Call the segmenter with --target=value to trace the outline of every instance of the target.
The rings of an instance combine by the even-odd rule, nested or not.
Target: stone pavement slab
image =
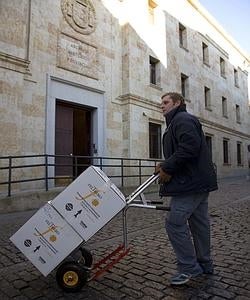
[[[9,240],[10,236],[27,221],[35,211],[30,211],[0,215],[0,299],[81,299],[95,300],[118,299],[182,299],[232,299],[243,300],[250,299],[250,258],[249,254],[250,244],[250,183],[243,179],[233,179],[220,182],[220,189],[210,195],[210,207],[212,231],[212,250],[215,267],[215,275],[203,275],[181,287],[171,287],[168,282],[169,277],[175,273],[175,259],[164,229],[165,213],[161,211],[134,208],[130,208],[128,212],[128,236],[131,249],[129,254],[125,257],[101,278],[90,282],[77,294],[67,294],[60,290],[55,281],[55,271],[45,277],[29,262]],[[121,215],[118,215],[88,242],[87,247],[92,251],[95,261],[105,256],[122,242],[122,228]],[[152,194],[146,196],[155,199],[158,195]]]

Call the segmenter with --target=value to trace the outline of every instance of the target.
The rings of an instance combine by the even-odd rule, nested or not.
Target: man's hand
[[[156,166],[155,173],[158,173],[159,171],[159,183],[161,184],[167,182],[169,182],[172,176],[168,174],[163,171],[160,164],[159,164]]]
[[[159,173],[161,168],[161,164],[159,163],[158,163],[155,168],[155,174]]]

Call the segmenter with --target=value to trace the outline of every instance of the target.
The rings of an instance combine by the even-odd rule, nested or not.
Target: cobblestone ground
[[[86,299],[90,300],[127,299],[160,299],[164,300],[181,299],[230,299],[245,300],[250,299],[250,258],[249,254],[250,244],[250,183],[243,179],[222,181],[219,185],[220,189],[210,194],[210,210],[212,229],[212,249],[215,267],[215,275],[203,275],[181,287],[171,287],[168,282],[169,277],[175,273],[175,259],[164,229],[165,213],[160,211],[132,208],[128,209],[128,238],[131,249],[129,254],[125,257],[101,278],[90,282],[77,294],[66,294],[56,285],[55,271],[44,278],[8,239],[21,226],[26,222],[35,211],[30,211],[0,215],[0,300],[15,299],[21,300],[32,299]],[[105,256],[122,242],[122,228],[121,215],[118,215],[87,243],[87,247],[92,251],[95,261]],[[151,194],[146,197],[155,200],[157,195]]]

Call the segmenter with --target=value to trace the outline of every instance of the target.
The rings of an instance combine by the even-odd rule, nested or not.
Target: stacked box
[[[33,264],[45,277],[77,247],[83,242],[83,240],[49,203],[47,203],[26,222],[10,239],[16,246]]]
[[[107,223],[120,211],[125,207],[126,203],[124,195],[120,191],[98,167],[91,166],[84,172],[70,185],[51,202],[51,204],[69,223],[79,234],[82,238],[86,241]]]
[[[88,240],[91,237],[125,207],[126,203],[124,195],[120,191],[100,169],[91,165],[86,171],[85,171],[61,193],[53,200],[49,202],[44,206],[27,221],[10,239],[16,246],[37,268],[45,277],[73,251],[83,242]]]

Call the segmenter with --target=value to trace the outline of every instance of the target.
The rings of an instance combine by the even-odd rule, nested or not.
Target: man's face
[[[173,109],[180,105],[180,101],[177,101],[175,104],[173,101],[170,97],[171,96],[165,96],[162,100],[161,106],[160,106],[162,110],[164,116]]]

